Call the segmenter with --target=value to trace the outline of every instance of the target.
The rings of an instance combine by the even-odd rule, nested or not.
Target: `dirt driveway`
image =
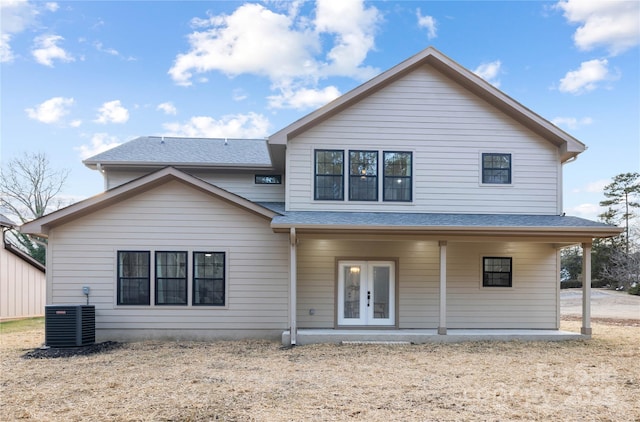
[[[592,289],[591,294],[591,317],[596,318],[619,319],[629,319],[640,320],[640,296],[629,295],[629,293],[603,289]],[[561,306],[561,314],[563,317],[568,316],[582,316],[582,289],[563,289],[560,294]]]

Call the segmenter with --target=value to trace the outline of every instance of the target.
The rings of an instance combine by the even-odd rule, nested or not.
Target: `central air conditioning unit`
[[[91,305],[47,305],[45,308],[45,345],[51,347],[75,347],[91,345],[95,343],[95,306]]]

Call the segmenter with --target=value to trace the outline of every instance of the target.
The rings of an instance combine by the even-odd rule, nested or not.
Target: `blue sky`
[[[640,170],[640,2],[636,1],[440,1],[364,1],[352,0],[236,2],[98,1],[39,2],[2,0],[0,36],[0,158],[3,163],[25,152],[46,152],[54,167],[71,170],[63,195],[71,202],[102,192],[102,176],[82,165],[82,159],[142,135],[263,138],[271,134],[345,92],[431,45],[588,145],[589,149],[564,169],[564,208],[567,214],[596,219],[603,186],[616,174]]]

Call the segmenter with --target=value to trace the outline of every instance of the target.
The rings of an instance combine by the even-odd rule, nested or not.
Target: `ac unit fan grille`
[[[50,347],[76,347],[89,345],[95,343],[95,307],[92,305],[49,305],[45,307],[45,344]]]

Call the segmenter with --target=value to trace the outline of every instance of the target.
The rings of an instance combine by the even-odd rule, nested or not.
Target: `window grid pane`
[[[376,151],[350,151],[349,157],[350,163],[349,199],[359,201],[378,201],[378,177],[377,179],[378,166],[377,162],[378,154]]]
[[[412,199],[412,152],[384,152],[384,176],[383,201],[397,201],[410,202]]]
[[[512,258],[492,257],[483,257],[483,287],[512,287]]]
[[[156,270],[156,295],[155,303],[158,305],[187,305],[187,252],[156,252],[156,262],[155,266]]]
[[[149,275],[150,259],[150,253],[147,251],[118,251],[118,255],[117,305],[150,305],[150,279]]]
[[[315,187],[314,198],[317,200],[344,200],[344,185],[343,172],[344,152],[340,150],[315,150]]]
[[[193,284],[193,305],[225,306],[225,252],[193,252],[194,275]]]
[[[482,183],[495,184],[511,184],[511,154],[483,153],[482,156]]]

